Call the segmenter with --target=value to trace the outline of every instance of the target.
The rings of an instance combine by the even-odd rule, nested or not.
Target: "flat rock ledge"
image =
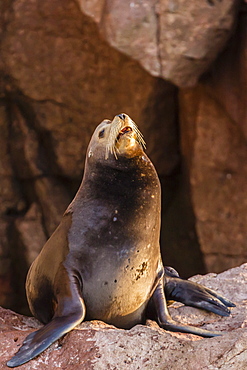
[[[173,318],[182,322],[213,330],[225,331],[223,336],[207,339],[203,339],[195,335],[169,332],[162,329],[153,321],[148,321],[146,325],[138,325],[129,330],[118,329],[99,321],[85,322],[80,325],[74,330],[55,343],[42,354],[30,362],[19,367],[21,369],[54,369],[58,368],[70,370],[75,369],[94,369],[98,370],[113,369],[134,369],[178,369],[183,368],[187,370],[212,369],[247,369],[247,263],[239,267],[234,268],[217,275],[212,273],[202,276],[196,276],[191,279],[203,284],[217,291],[233,301],[237,305],[232,310],[231,316],[226,318],[175,303],[169,309]],[[0,308],[0,369],[7,369],[6,362],[17,350],[26,336],[40,325],[37,320],[20,315],[8,310]]]

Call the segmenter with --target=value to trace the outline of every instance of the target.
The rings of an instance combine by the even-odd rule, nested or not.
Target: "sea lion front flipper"
[[[167,308],[165,295],[164,290],[164,283],[162,278],[156,288],[152,296],[152,300],[153,300],[156,311],[158,322],[161,327],[167,330],[176,332],[180,332],[189,333],[197,335],[204,337],[210,337],[219,336],[223,334],[222,332],[210,331],[203,329],[191,326],[178,323],[173,320],[170,315]]]
[[[176,301],[181,302],[186,305],[206,310],[222,316],[230,316],[230,311],[227,307],[233,307],[236,305],[226,298],[219,295],[214,291],[194,282],[175,277],[167,277],[166,280],[164,289],[167,300],[172,300]]]
[[[60,302],[59,306],[63,309],[60,311],[58,307],[59,316],[55,316],[50,322],[40,329],[28,335],[24,341],[22,346],[14,357],[13,357],[7,362],[7,366],[12,367],[19,366],[27,362],[35,357],[41,353],[47,348],[54,342],[65,334],[70,331],[76,326],[84,319],[85,315],[85,306],[83,300],[81,299],[77,302]]]

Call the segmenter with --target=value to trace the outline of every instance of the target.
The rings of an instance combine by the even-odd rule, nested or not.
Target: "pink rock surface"
[[[101,0],[90,2],[86,0],[77,0],[81,10],[95,20],[102,34],[111,45],[140,62],[145,69],[155,76],[159,76],[171,81],[181,87],[194,85],[200,76],[217,56],[224,46],[232,31],[238,8],[238,1],[227,0],[221,1],[217,0],[197,1],[175,0],[171,1],[163,0],[156,1],[152,0],[130,0],[126,1],[116,0],[103,2]]]
[[[226,333],[220,337],[205,339],[189,334],[173,333],[162,330],[154,321],[148,321],[146,326],[138,325],[129,330],[122,330],[98,321],[84,322],[71,332],[55,343],[42,354],[28,363],[20,366],[20,370],[65,368],[69,370],[80,369],[94,369],[98,370],[111,369],[172,369],[184,368],[190,370],[213,369],[230,370],[245,369],[247,364],[247,329],[246,325],[247,315],[247,264],[243,265],[220,274],[209,274],[205,276],[197,276],[192,279],[200,282],[232,299],[236,304],[230,317],[224,318],[192,308],[186,307],[176,304],[170,310],[173,317],[177,320],[210,329],[220,330]],[[16,351],[28,333],[40,326],[35,319],[22,316],[1,308],[0,315],[0,337],[1,341],[0,356],[0,369],[7,369],[5,363]]]

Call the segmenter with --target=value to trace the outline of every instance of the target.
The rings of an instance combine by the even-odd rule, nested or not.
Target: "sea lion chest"
[[[110,169],[110,173],[104,170],[101,177],[98,169],[95,174],[91,171],[90,178],[85,177],[85,181],[74,202],[73,209],[72,222],[68,237],[69,245],[69,253],[66,260],[66,265],[75,271],[82,284],[82,293],[85,301],[87,313],[87,319],[100,319],[106,322],[122,327],[131,327],[136,323],[142,321],[142,316],[146,306],[156,278],[160,258],[159,245],[160,219],[160,186],[155,170],[149,162],[144,162],[144,168],[133,171]]]

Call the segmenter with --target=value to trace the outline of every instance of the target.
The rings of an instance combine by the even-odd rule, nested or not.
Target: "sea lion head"
[[[104,161],[113,159],[116,160],[122,157],[131,158],[141,153],[145,147],[145,142],[141,133],[132,119],[127,114],[121,113],[123,114],[116,115],[112,121],[107,119],[103,120],[97,127],[94,132],[88,147],[87,156],[88,158],[93,157]]]

